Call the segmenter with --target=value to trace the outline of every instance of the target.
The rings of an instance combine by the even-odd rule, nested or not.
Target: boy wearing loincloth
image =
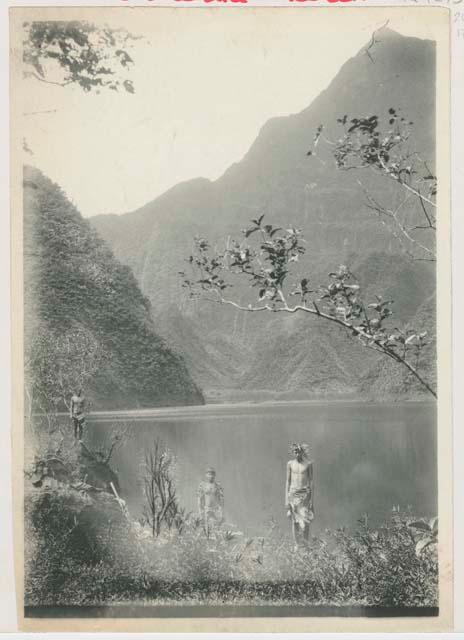
[[[290,448],[290,452],[294,458],[287,463],[286,485],[285,498],[285,505],[287,509],[287,516],[291,518],[292,524],[292,531],[295,544],[298,546],[302,537],[305,542],[309,539],[309,533],[310,525],[314,518],[313,493],[314,493],[313,472],[313,463],[309,459],[309,448],[307,444],[293,443]]]
[[[78,393],[73,395],[71,399],[70,408],[70,416],[72,420],[74,428],[74,436],[78,441],[82,440],[83,433],[83,429],[85,425],[85,399],[82,390],[79,390]]]

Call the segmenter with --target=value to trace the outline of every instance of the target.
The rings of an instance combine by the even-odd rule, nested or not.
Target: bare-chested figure
[[[70,406],[70,416],[73,422],[74,430],[74,435],[75,439],[81,440],[82,439],[84,424],[85,426],[85,399],[82,390],[80,390],[72,396]]]
[[[197,493],[199,515],[204,525],[205,532],[208,537],[213,529],[221,524],[223,520],[224,496],[222,487],[216,480],[216,471],[210,467],[206,471],[205,481],[200,482]]]
[[[287,463],[287,469],[285,499],[285,505],[287,508],[287,515],[292,519],[292,530],[295,544],[298,544],[302,534],[303,540],[307,541],[309,537],[309,531],[310,525],[314,517],[313,497],[314,493],[313,472],[313,463],[308,458],[308,453],[309,449],[308,445],[295,443],[290,446],[290,451],[295,457]]]

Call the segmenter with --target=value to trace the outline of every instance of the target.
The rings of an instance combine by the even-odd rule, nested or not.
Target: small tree
[[[146,504],[143,513],[145,520],[151,528],[153,537],[159,537],[163,523],[170,528],[180,514],[173,474],[174,459],[169,450],[164,447],[160,440],[155,439],[152,447],[145,455],[143,470],[143,485]]]

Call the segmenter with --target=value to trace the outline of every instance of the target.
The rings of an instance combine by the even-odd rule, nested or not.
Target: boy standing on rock
[[[85,423],[85,400],[81,388],[77,393],[72,396],[70,406],[70,416],[73,422],[74,430],[74,436],[76,440],[82,440],[83,430]]]

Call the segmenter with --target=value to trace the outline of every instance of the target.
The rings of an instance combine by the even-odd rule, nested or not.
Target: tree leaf
[[[410,525],[408,526],[428,532],[432,531],[431,530],[430,526],[426,523],[422,521],[415,521],[408,524]]]
[[[429,536],[418,541],[416,545],[415,550],[416,556],[418,556],[419,557],[422,552],[429,546],[433,543],[433,541]]]
[[[430,519],[429,524],[431,530],[433,534],[438,534],[438,517],[435,517]]]
[[[134,86],[132,81],[128,80],[123,81],[123,85],[126,91],[132,94],[136,93],[135,92]]]
[[[259,229],[259,227],[256,227],[246,230],[245,235],[246,239],[247,238],[253,233]]]

